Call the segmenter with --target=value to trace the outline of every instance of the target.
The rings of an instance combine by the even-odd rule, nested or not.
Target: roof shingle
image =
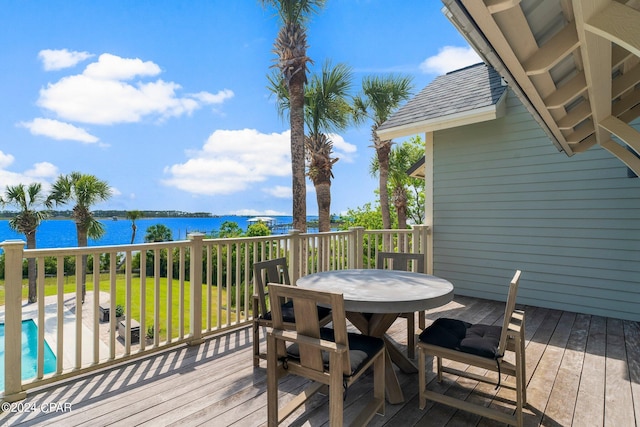
[[[383,130],[434,119],[474,110],[496,104],[508,86],[502,84],[501,76],[491,67],[483,63],[479,63],[437,77],[417,95],[409,101],[380,126],[378,130]]]

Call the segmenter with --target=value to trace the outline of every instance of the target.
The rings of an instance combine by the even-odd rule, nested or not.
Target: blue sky
[[[216,214],[291,215],[290,168],[288,123],[280,119],[266,86],[274,57],[272,46],[279,24],[273,10],[262,8],[257,0],[196,0],[185,2],[170,0],[6,0],[0,20],[0,186],[39,181],[47,187],[59,175],[76,171],[93,174],[109,183],[114,196],[94,209],[205,211]],[[345,63],[353,68],[355,95],[365,75],[397,73],[413,76],[415,94],[439,74],[481,61],[443,14],[439,1],[355,0],[328,0],[325,8],[308,23],[309,55],[314,61],[312,71],[319,70],[325,60]],[[370,147],[370,122],[333,136],[337,158],[332,189],[332,212],[340,213],[375,199],[376,179],[369,175],[369,163],[375,151]],[[308,215],[318,214],[312,183],[308,183]]]

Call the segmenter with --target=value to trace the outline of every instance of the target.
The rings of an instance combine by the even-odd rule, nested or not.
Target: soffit
[[[442,0],[445,5],[445,13],[485,60],[498,70],[559,149],[570,155],[582,152],[595,145],[600,145],[622,160],[630,168],[640,175],[640,160],[635,154],[640,153],[640,133],[628,124],[640,117],[640,0],[613,1],[609,0]]]

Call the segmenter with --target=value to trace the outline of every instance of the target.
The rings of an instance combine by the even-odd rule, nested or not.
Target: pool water
[[[22,349],[21,378],[24,380],[36,377],[37,373],[37,340],[38,330],[34,320],[24,320],[22,323]],[[44,345],[44,373],[46,374],[54,372],[56,368],[56,357],[45,340]],[[4,390],[4,383],[5,377],[4,373],[5,345],[4,335],[5,325],[0,323],[0,390]]]

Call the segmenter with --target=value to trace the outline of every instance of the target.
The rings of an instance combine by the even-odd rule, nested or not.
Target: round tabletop
[[[372,269],[352,269],[331,271],[316,273],[299,278],[296,282],[297,286],[316,290],[343,293],[345,311],[368,313],[397,313],[412,312],[430,309],[446,304],[453,299],[453,286],[449,281],[432,275],[394,270]]]

